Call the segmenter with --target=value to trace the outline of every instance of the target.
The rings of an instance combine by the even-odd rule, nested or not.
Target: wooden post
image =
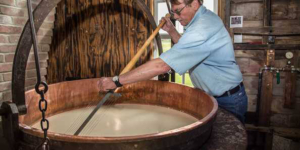
[[[230,20],[231,6],[231,0],[226,0],[225,9],[225,24],[224,22],[226,29],[227,27],[228,32],[230,32],[229,28],[230,30]]]
[[[259,119],[258,125],[261,126],[270,126],[271,108],[272,101],[273,97],[272,90],[273,92],[273,72],[268,70],[265,70],[263,73],[262,84],[262,88],[260,101],[259,108]],[[265,64],[268,67],[274,66],[275,56],[275,51],[273,50],[267,50],[267,56]],[[273,149],[272,148],[272,142],[273,134],[271,133],[265,133],[265,139],[264,149],[267,150]],[[257,136],[263,136],[264,134],[259,134],[259,132]]]
[[[270,71],[265,71],[263,76],[262,87],[262,91],[260,104],[259,113],[259,125],[262,126],[270,126],[271,108],[272,101],[273,97],[272,90],[273,92],[273,73]],[[271,12],[271,0],[264,0],[264,19],[263,21],[264,27],[271,27],[272,25]],[[268,47],[265,65],[269,67],[274,67],[275,61],[275,50],[272,50]],[[272,133],[266,133],[265,136],[265,140],[264,149],[266,150],[270,150],[272,149],[273,135]],[[268,44],[273,44],[276,42],[269,39],[271,39],[271,38],[267,36],[263,38],[263,43]],[[271,34],[272,30],[270,30]]]
[[[296,84],[297,73],[286,72],[285,75],[285,93],[284,97],[285,97],[284,103],[284,107],[286,108],[290,108],[290,109],[294,108],[295,100]]]
[[[259,123],[257,124],[264,126],[269,126],[270,122],[271,103],[272,101],[272,93],[273,87],[272,89],[273,77],[273,73],[267,70],[266,69],[263,73],[262,86],[262,92],[260,100],[259,117]],[[271,10],[270,12],[271,5],[270,0],[265,0],[264,3],[264,26],[270,26],[271,24]],[[274,66],[275,54],[275,50],[270,50],[269,47],[266,51],[267,56],[266,54],[265,66],[270,67]],[[263,39],[263,43],[269,43],[268,41],[268,37],[264,37]]]
[[[269,126],[270,122],[271,108],[272,97],[273,83],[273,73],[267,70],[266,69],[263,73],[262,84],[262,91],[260,103],[259,114],[259,125],[264,126]],[[274,50],[268,50],[267,52],[267,56],[265,64],[268,67],[274,65],[275,55],[275,54]]]
[[[263,13],[264,19],[264,26],[272,26],[271,13],[271,0],[264,0],[264,15]]]

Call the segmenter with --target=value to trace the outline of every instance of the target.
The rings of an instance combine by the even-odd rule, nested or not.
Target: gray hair
[[[188,5],[192,3],[194,1],[192,0],[184,0],[184,4]],[[170,0],[171,4],[179,4],[181,3],[177,0]],[[203,0],[196,0],[202,5],[203,4]]]

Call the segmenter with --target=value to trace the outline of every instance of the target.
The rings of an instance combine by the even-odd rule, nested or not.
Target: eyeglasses
[[[185,6],[178,10],[178,9],[174,11],[172,10],[170,10],[171,15],[174,16],[174,14],[177,14],[179,17],[181,15],[181,11],[188,5],[185,5]]]

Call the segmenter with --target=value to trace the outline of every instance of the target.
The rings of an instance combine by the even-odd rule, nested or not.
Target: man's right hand
[[[169,34],[172,40],[175,44],[178,43],[179,40],[181,36],[178,32],[175,27],[171,21],[169,17],[161,17],[163,18],[159,21],[162,22],[160,21],[165,20],[166,22],[162,28],[164,30]]]
[[[162,28],[162,29],[170,34],[170,32],[176,31],[176,29],[172,22],[171,21],[169,17],[162,17],[160,21],[161,24],[162,20],[165,20],[166,22]]]

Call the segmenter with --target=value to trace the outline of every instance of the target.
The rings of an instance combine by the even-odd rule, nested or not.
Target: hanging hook
[[[34,149],[36,150],[50,150],[50,142],[49,138],[45,138],[44,141],[45,142],[43,142],[38,146]]]

